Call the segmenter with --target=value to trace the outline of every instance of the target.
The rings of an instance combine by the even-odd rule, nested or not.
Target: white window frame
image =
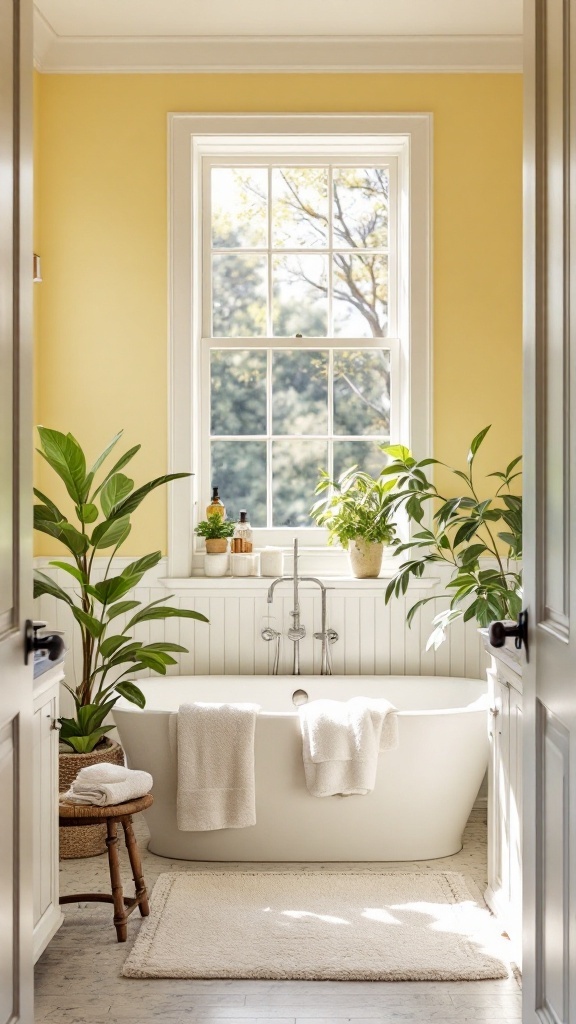
[[[396,436],[390,440],[408,445],[421,456],[431,454],[432,377],[431,372],[431,158],[432,114],[304,115],[227,115],[169,114],[168,218],[169,226],[169,471],[199,472],[202,458],[201,418],[202,258],[202,215],[203,167],[205,160],[265,156],[332,160],[357,157],[376,165],[379,159],[395,158],[398,170],[400,286],[397,291],[397,359],[400,399]],[[199,477],[193,476],[170,486],[168,529],[169,577],[182,579],[192,575],[196,555],[193,529],[211,495],[198,492]],[[293,530],[289,536],[299,536],[303,544],[325,542],[325,531]],[[321,348],[326,339],[304,339]],[[267,534],[271,543],[273,531],[258,531]],[[317,564],[326,567],[325,556]],[[259,340],[274,348],[267,338]],[[218,346],[226,339],[213,339]]]

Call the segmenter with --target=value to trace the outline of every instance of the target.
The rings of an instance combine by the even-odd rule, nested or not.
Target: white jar
[[[220,553],[204,554],[204,572],[206,577],[222,577],[226,575],[228,570],[228,562],[229,556],[227,551]]]
[[[253,557],[248,553],[236,553],[232,552],[230,556],[230,565],[231,575],[235,577],[246,577],[252,575],[253,565]]]
[[[283,575],[284,568],[283,561],[283,552],[281,548],[277,547],[267,546],[260,553],[260,572],[262,577],[279,577]]]

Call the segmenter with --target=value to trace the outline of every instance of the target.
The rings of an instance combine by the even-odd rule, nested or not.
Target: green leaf
[[[121,647],[129,642],[129,638],[123,635],[114,635],[106,638],[100,645],[100,653],[103,659],[107,659],[117,651]]]
[[[77,530],[72,524],[66,522],[59,525],[67,545],[72,552],[77,555],[85,554],[89,546],[88,537]]]
[[[147,703],[145,697],[141,690],[132,682],[128,681],[124,681],[117,684],[115,688],[118,693],[130,702],[143,709]]]
[[[72,608],[72,612],[77,621],[84,627],[93,638],[98,639],[106,627],[98,619],[79,608],[74,605]]]
[[[400,445],[388,445],[390,446],[380,445],[382,452],[390,458],[404,463],[410,458],[412,453],[407,447]]]
[[[190,610],[177,608],[170,606],[154,606],[148,605],[139,612],[130,620],[125,629],[125,632],[140,622],[166,618],[170,617],[189,618],[208,623],[209,621],[203,614]]]
[[[473,562],[477,561],[488,549],[483,543],[479,543],[467,547],[460,555],[461,562],[463,566],[468,566]]]
[[[58,431],[49,429],[39,426],[38,430],[40,437],[41,449],[40,453],[62,479],[70,496],[76,504],[81,504],[84,500],[84,489],[86,474],[86,461],[83,451],[71,433],[65,435]]]
[[[99,455],[89,471],[89,474],[93,480],[96,473],[105,460],[108,455],[115,446],[123,434],[123,430],[120,430],[106,447],[103,452]]]
[[[88,736],[76,736],[64,737],[60,731],[60,740],[68,745],[78,753],[91,753],[105,734],[115,727],[112,725],[98,728]]]
[[[125,578],[121,575],[117,577],[112,577],[95,584],[93,591],[93,596],[102,604],[110,604],[126,594],[136,586],[141,577],[137,576]],[[142,602],[136,602],[137,605]]]
[[[86,524],[94,522],[98,517],[99,513],[96,505],[88,503],[80,505],[76,505],[76,511],[78,518],[82,523]]]
[[[111,477],[125,467],[128,463],[140,449],[142,445],[137,445],[130,449],[123,455],[106,475],[98,487],[94,492],[91,499],[94,500]]]
[[[133,492],[126,498],[113,508],[109,517],[115,519],[129,515],[133,512],[150,492],[156,488],[176,479],[189,477],[191,473],[174,473],[159,477],[144,485]]]
[[[55,560],[48,563],[52,566],[59,568],[73,576],[82,586],[88,581],[86,575],[79,569],[77,567],[65,562]]]
[[[56,505],[49,498],[36,488],[33,488],[33,492],[45,506],[49,508],[52,513],[54,521],[58,522],[62,521],[66,521],[66,517],[62,514]]]
[[[417,522],[421,523],[424,513],[420,500],[415,496],[410,497],[406,503],[406,510],[409,516]]]
[[[117,616],[125,613],[140,605],[141,601],[129,600],[128,601],[120,602],[109,607],[106,612],[107,619],[109,621]]]
[[[108,518],[113,507],[129,495],[133,489],[134,485],[134,481],[121,473],[116,473],[107,481],[100,494],[100,503],[105,517]]]
[[[491,425],[484,428],[473,438],[471,443],[467,461],[471,464],[481,444],[491,427]]]
[[[51,596],[63,601],[72,607],[73,604],[72,600],[63,588],[62,588],[51,578],[39,570],[34,570],[34,597],[36,598],[45,595]]]
[[[68,543],[61,529],[61,523],[67,520],[56,522],[50,509],[45,506],[39,505],[34,505],[33,510],[33,526],[35,530],[42,532],[57,539],[66,546],[68,547]]]
[[[137,576],[141,579],[145,572],[155,567],[161,559],[162,555],[160,550],[141,557],[124,568],[121,574],[124,577],[133,577]]]
[[[120,545],[127,537],[131,529],[129,515],[127,515],[117,518],[108,518],[102,523],[98,525],[92,533],[91,542],[96,549],[106,548]]]

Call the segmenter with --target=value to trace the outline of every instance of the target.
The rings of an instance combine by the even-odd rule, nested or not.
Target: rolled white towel
[[[125,767],[102,762],[81,769],[68,791],[60,795],[60,802],[101,806],[121,804],[145,795],[152,789],[153,779],[148,772],[140,770],[132,770]]]

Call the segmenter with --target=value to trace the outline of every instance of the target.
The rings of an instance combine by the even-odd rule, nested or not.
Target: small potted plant
[[[315,494],[329,493],[314,504],[310,514],[319,526],[327,528],[329,545],[337,542],[348,551],[352,573],[357,578],[377,578],[381,568],[384,546],[395,540],[394,503],[392,494],[395,484],[394,480],[381,476],[375,478],[353,466],[342,473],[336,481],[331,480],[326,472],[322,470]]]
[[[114,575],[113,559],[131,531],[131,515],[152,490],[188,473],[167,474],[134,489],[134,481],[121,472],[140,449],[140,445],[130,448],[96,481],[99,470],[121,437],[121,430],[89,468],[82,448],[71,434],[39,427],[40,454],[64,484],[72,505],[69,519],[50,498],[35,488],[34,528],[56,539],[65,549],[68,561],[54,560],[48,563],[71,577],[71,588],[64,588],[51,575],[35,570],[34,596],[49,595],[64,603],[81,633],[82,657],[75,686],[64,684],[74,700],[75,715],[61,718],[60,740],[68,752],[60,754],[60,790],[68,789],[82,767],[105,760],[123,764],[123,751],[105,735],[114,727],[104,722],[120,696],[142,708],[146,699],[133,677],[145,670],[165,675],[167,666],[176,664],[173,653],[187,653],[187,648],[168,642],[147,643],[134,639],[134,629],[141,623],[175,617],[209,621],[199,613],[156,601],[144,606],[129,595],[147,572],[159,563],[160,550],[135,559]],[[105,851],[106,825],[93,827],[61,829],[61,856],[91,856]],[[94,559],[106,554],[104,576]]]
[[[228,543],[228,539],[233,536],[236,524],[232,521],[223,519],[219,512],[208,513],[207,519],[199,522],[194,531],[197,535],[205,540],[206,552],[210,554],[223,553],[227,551]]]

